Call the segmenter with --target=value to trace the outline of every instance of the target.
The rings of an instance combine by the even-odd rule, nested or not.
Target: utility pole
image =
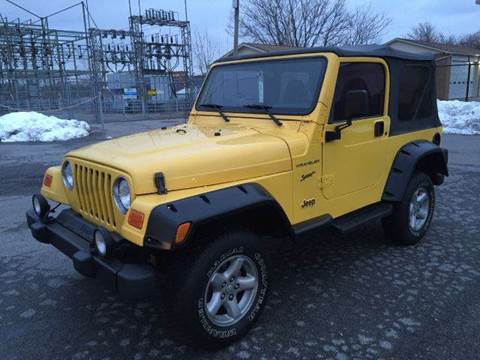
[[[467,81],[466,92],[465,101],[468,102],[469,100],[469,94],[471,78],[471,68],[470,55],[468,58],[468,68]]]
[[[240,0],[233,0],[234,16],[234,53],[236,56],[238,49],[239,35],[239,31],[240,11]]]

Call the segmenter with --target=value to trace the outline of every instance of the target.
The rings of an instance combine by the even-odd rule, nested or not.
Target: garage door
[[[470,81],[468,82],[468,64],[466,60],[460,61],[453,60],[451,70],[450,76],[449,99],[465,99],[467,86],[469,86],[469,97],[478,97],[478,87],[479,83],[478,82],[479,72],[478,65],[471,65]]]

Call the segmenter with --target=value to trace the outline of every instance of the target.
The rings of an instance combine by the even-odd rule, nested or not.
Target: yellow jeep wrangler
[[[294,239],[321,228],[330,227],[346,233],[368,222],[381,220],[388,238],[401,245],[415,245],[426,233],[433,216],[435,201],[434,185],[440,185],[447,174],[447,151],[440,147],[442,130],[437,111],[435,88],[435,64],[433,58],[400,52],[388,47],[361,47],[357,48],[313,48],[258,55],[220,59],[212,67],[186,124],[115,139],[69,152],[61,165],[47,169],[40,194],[34,195],[32,209],[27,212],[28,225],[37,241],[52,245],[72,259],[74,268],[85,276],[101,279],[124,296],[135,297],[150,294],[157,287],[159,274],[166,273],[171,287],[161,285],[159,289],[174,295],[172,306],[192,338],[207,347],[223,346],[243,336],[257,319],[265,305],[269,290],[271,271],[269,256],[272,241],[288,237]],[[51,202],[67,205],[61,212],[50,207]]]

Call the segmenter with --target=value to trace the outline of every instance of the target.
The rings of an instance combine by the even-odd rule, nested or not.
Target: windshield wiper
[[[251,104],[249,105],[245,105],[243,106],[247,108],[254,109],[263,110],[272,120],[276,125],[281,126],[283,125],[281,121],[274,115],[272,114],[270,110],[272,107],[267,105],[257,104]]]
[[[221,116],[225,121],[225,122],[229,122],[230,120],[223,112],[221,109],[223,108],[223,106],[216,104],[200,104],[199,106],[207,108],[211,108],[216,110]]]

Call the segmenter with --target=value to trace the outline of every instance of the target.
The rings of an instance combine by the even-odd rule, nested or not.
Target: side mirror
[[[345,98],[345,112],[346,122],[336,126],[334,131],[327,131],[325,135],[325,141],[329,142],[341,139],[341,132],[352,125],[352,119],[364,117],[370,115],[370,104],[369,95],[367,90],[351,90],[346,93]]]
[[[369,95],[367,90],[351,90],[346,93],[345,100],[345,114],[348,121],[354,118],[358,118],[366,116],[370,114],[370,106]]]

